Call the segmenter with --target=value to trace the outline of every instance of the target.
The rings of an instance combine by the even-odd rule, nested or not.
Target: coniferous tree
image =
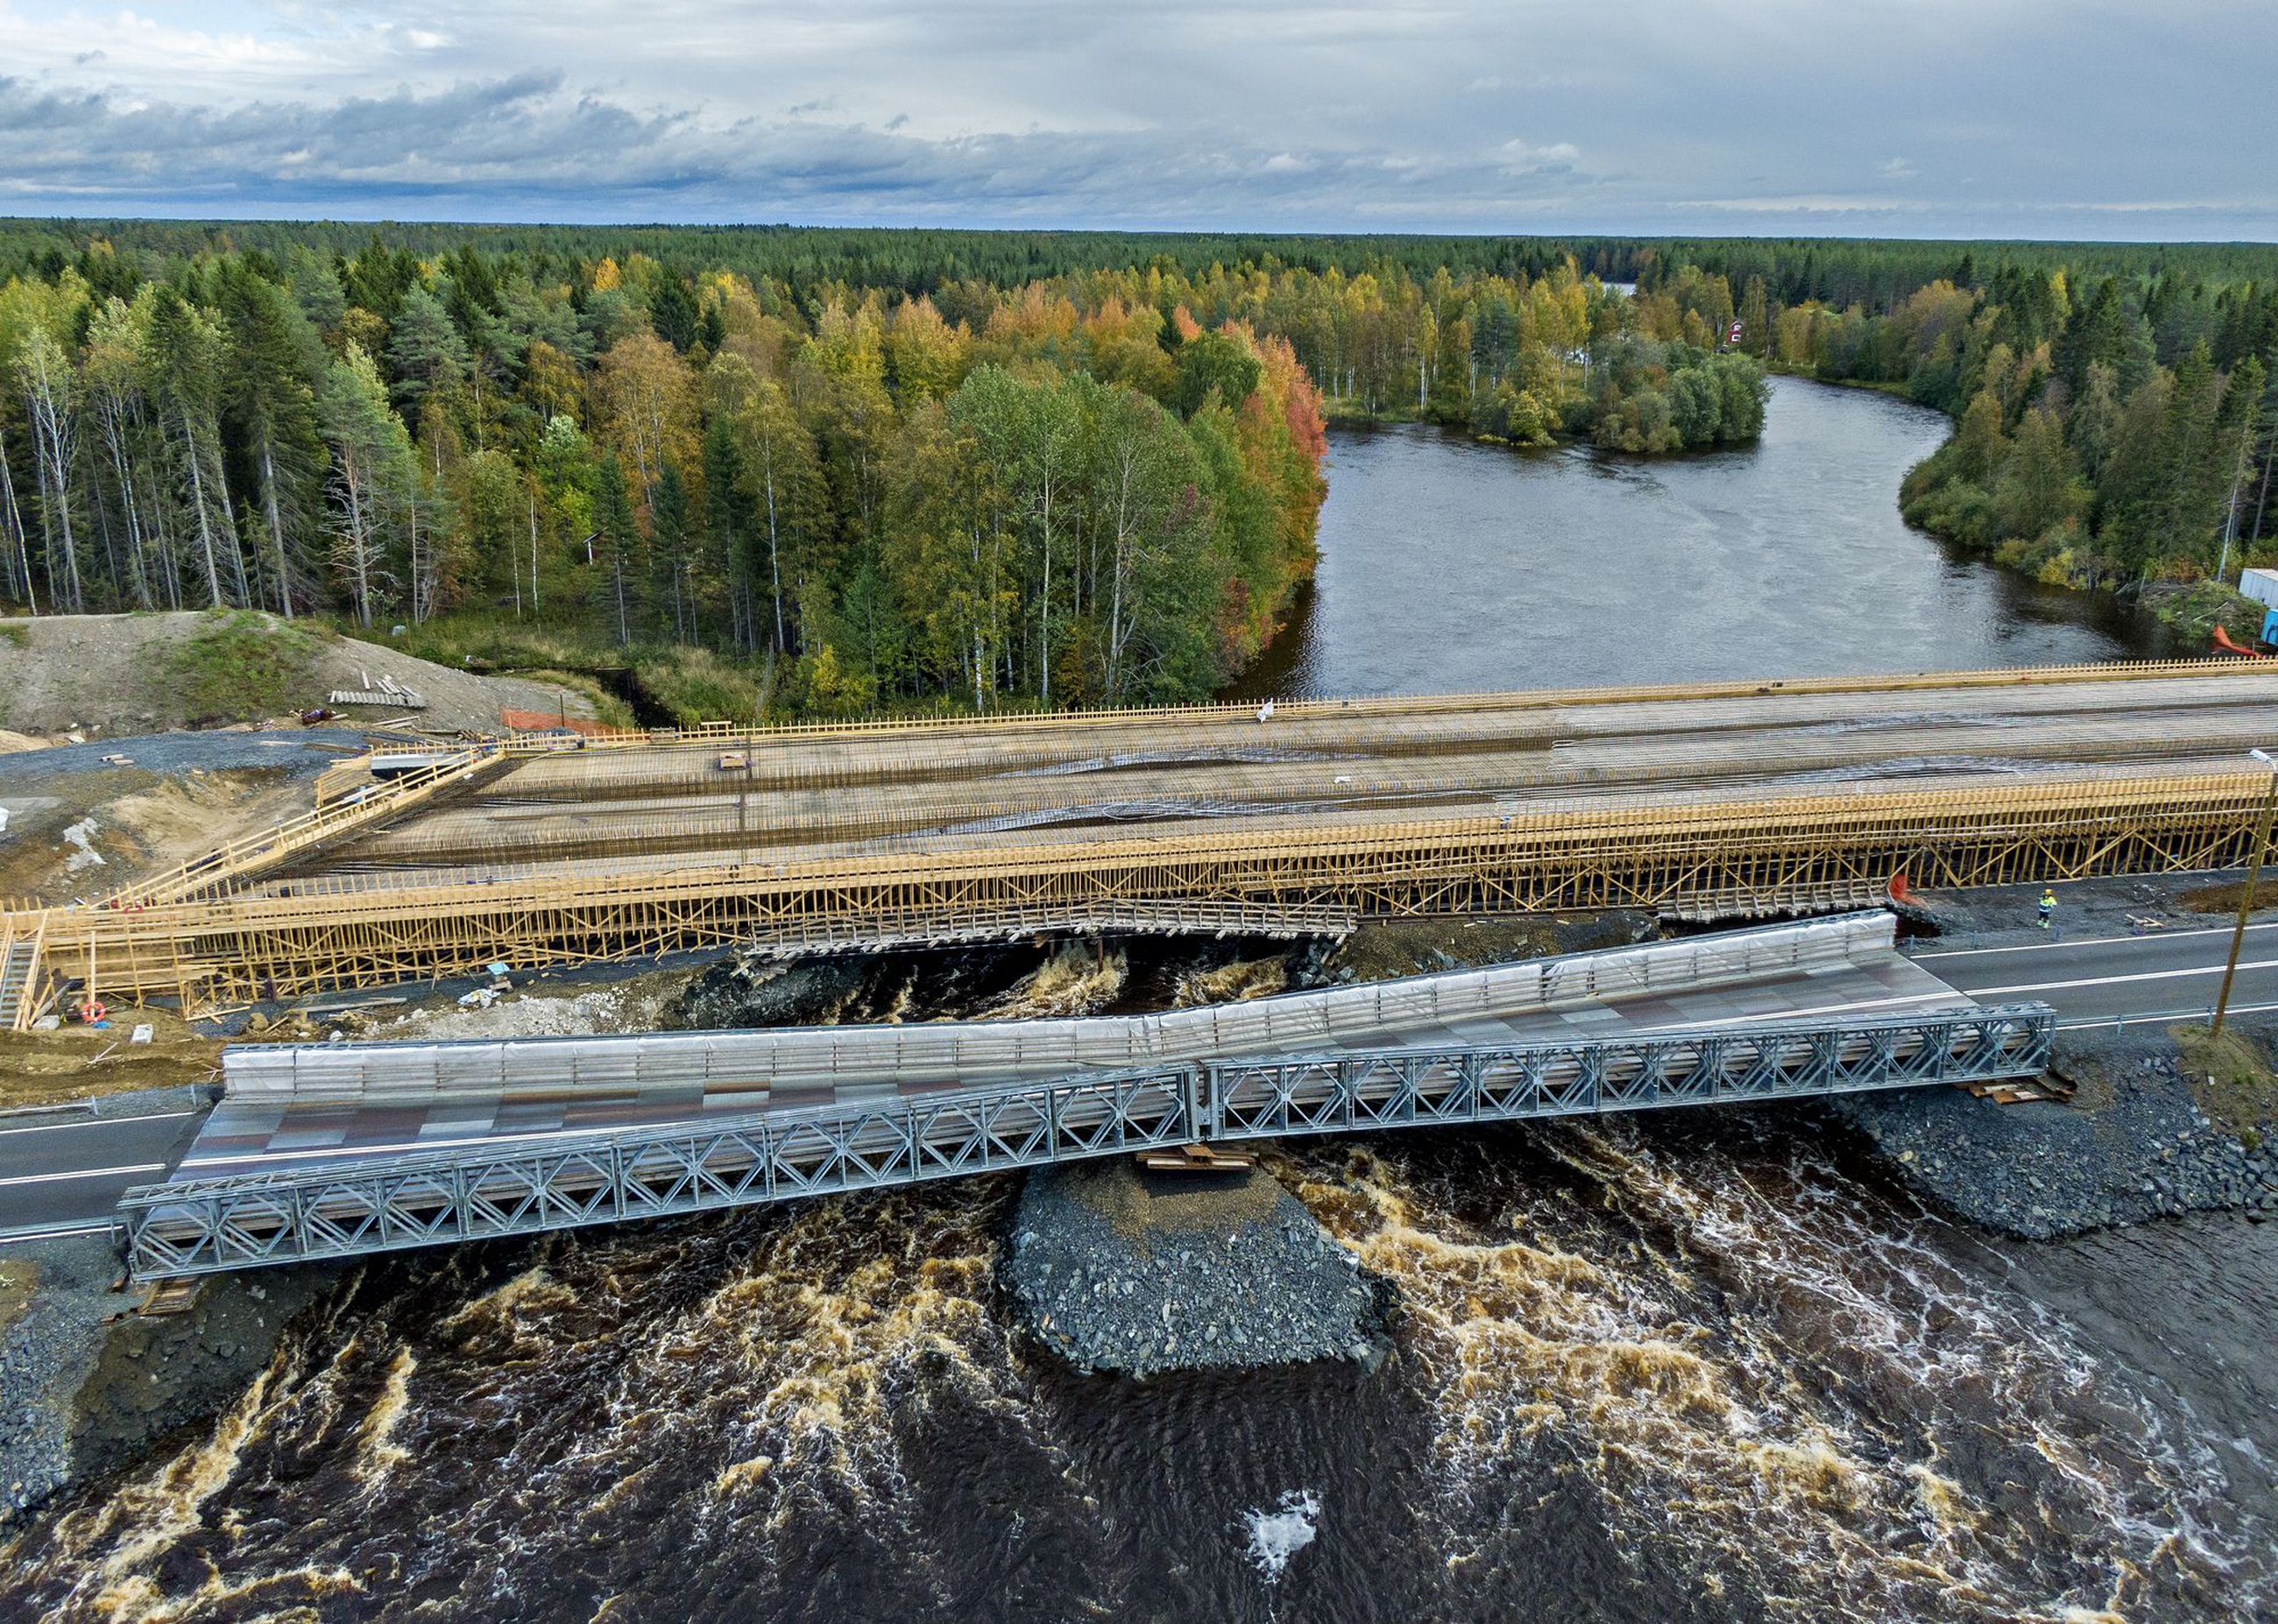
[[[357,622],[371,627],[401,582],[400,560],[408,548],[407,533],[418,470],[408,432],[388,405],[386,388],[369,356],[355,345],[328,370],[320,401],[320,416],[333,459],[329,491],[333,513],[331,560]]]
[[[640,540],[623,467],[614,454],[606,454],[600,461],[593,509],[594,541],[598,568],[594,586],[611,618],[620,647],[629,647],[632,640],[632,624],[638,606],[635,584],[640,574]]]
[[[279,288],[241,262],[226,269],[220,284],[221,309],[232,341],[226,402],[228,424],[251,467],[253,486],[272,554],[277,607],[288,619],[294,614],[294,592],[306,580],[310,514],[325,455],[310,377],[324,354],[301,312]]]

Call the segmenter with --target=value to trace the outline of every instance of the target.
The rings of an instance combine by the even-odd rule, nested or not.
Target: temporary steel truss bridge
[[[1777,1100],[2037,1074],[2048,1060],[2054,1017],[2044,1005],[2022,1004],[1907,1016],[1672,1031],[1638,1036],[1209,1061],[646,1127],[225,1178],[185,1180],[130,1191],[121,1205],[131,1273],[146,1280],[371,1254],[899,1186],[1189,1143],[1515,1121],[1646,1109]]]

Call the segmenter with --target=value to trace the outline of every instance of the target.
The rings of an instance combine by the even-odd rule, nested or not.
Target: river
[[[1596,683],[2065,663],[2172,652],[2159,622],[2110,597],[2049,587],[1952,550],[1901,522],[1895,499],[1900,478],[1949,431],[1942,414],[1883,394],[1776,377],[1759,446],[1658,460],[1605,456],[1582,447],[1518,454],[1420,424],[1333,431],[1315,584],[1292,606],[1284,632],[1234,690],[1242,698],[1517,689]]]
[[[1015,1333],[990,1262],[1018,1185],[1008,1178],[394,1260],[354,1273],[233,1409],[162,1461],[80,1499],[4,1552],[0,1618],[499,1620],[1520,1620],[1729,1624],[1768,1619],[2188,1622],[2273,1616],[2278,1395],[2268,1326],[2278,1300],[2278,1226],[2204,1217],[2048,1246],[1995,1245],[1925,1210],[1809,1109],[1702,1113],[1295,1147],[1275,1169],[1394,1294],[1394,1353],[1372,1376],[1348,1364],[1135,1382],[1073,1375]],[[1336,437],[1319,593],[1284,640],[1281,692],[1355,691],[2092,658],[2152,646],[2112,605],[2031,590],[1899,528],[1891,492],[1939,425],[1901,402],[1779,383],[1762,449],[1648,465],[1494,452],[1416,430]]]

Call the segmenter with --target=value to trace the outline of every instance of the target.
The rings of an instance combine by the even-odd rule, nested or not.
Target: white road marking
[[[1915,960],[1951,957],[1967,957],[2072,949],[2084,949],[2121,943],[2152,943],[2211,935],[2229,936],[2233,926],[2213,926],[2187,930],[2154,932],[2140,935],[2110,936],[2098,938],[2057,939],[1991,948],[1958,949],[1914,953],[1907,956]],[[2278,921],[2248,925],[2248,933],[2278,930]]]
[[[194,1109],[172,1112],[109,1117],[88,1117],[68,1122],[27,1127],[0,1129],[0,1136],[60,1131],[74,1131],[102,1126],[147,1123],[178,1119],[201,1114]]]
[[[2211,1012],[2205,1009],[2120,1018],[2087,1018],[2059,1024],[2059,1031],[2087,1030],[2146,1024],[2203,1024]],[[2259,1005],[2232,1006],[2228,1014],[2235,1016],[2278,1010],[2278,1003]]]
[[[25,1243],[82,1235],[110,1232],[116,1226],[112,1222],[103,1222],[47,1228],[9,1231],[0,1231],[0,1247],[13,1243]]]
[[[2031,984],[1967,988],[1975,996],[2042,992],[2207,976],[2221,974],[2225,967],[2221,963],[2208,965]],[[2278,959],[2260,961],[2244,961],[2237,966],[2240,971],[2278,968]]]
[[[82,1180],[164,1170],[165,1164],[162,1163],[19,1176],[0,1179],[0,1187]]]

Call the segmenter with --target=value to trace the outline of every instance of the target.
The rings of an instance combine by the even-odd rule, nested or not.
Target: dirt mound
[[[372,723],[410,715],[425,728],[496,732],[502,706],[558,715],[566,702],[552,685],[456,670],[374,644],[333,635],[325,628],[250,611],[11,618],[0,638],[0,728],[31,735],[144,733],[195,725],[265,720],[326,704],[333,690],[370,690],[386,679],[425,698],[426,709],[360,705],[336,706],[351,723]],[[591,703],[571,692],[565,704],[571,718],[591,716]]]
[[[139,1089],[171,1087],[218,1078],[222,1042],[195,1031],[171,1010],[128,1005],[122,999],[111,1005],[111,1025],[98,1030],[68,1019],[56,1030],[27,1033],[0,1033],[0,1109],[18,1109]],[[154,1027],[150,1043],[131,1043],[133,1027],[141,1023]]]
[[[101,896],[134,879],[171,868],[186,858],[305,812],[310,803],[309,773],[282,766],[226,771],[156,772],[143,763],[154,753],[138,747],[132,764],[70,773],[30,784],[33,794],[0,793],[0,897],[42,897],[52,902]],[[191,737],[229,738],[244,736],[224,734]]]

